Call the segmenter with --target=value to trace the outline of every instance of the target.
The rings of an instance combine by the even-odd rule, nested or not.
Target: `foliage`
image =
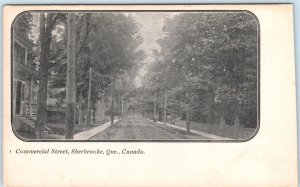
[[[22,34],[28,37],[29,37],[32,27],[33,23],[33,17],[31,13],[25,13],[20,15],[19,15],[15,21],[14,24],[14,31],[17,32],[19,33],[17,34]]]
[[[192,103],[192,119],[201,121],[214,123],[216,118],[223,116],[227,119],[228,123],[232,124],[236,115],[242,118],[244,123],[251,120],[256,126],[256,114],[246,118],[246,113],[255,113],[256,107],[256,92],[251,94],[244,88],[256,90],[257,48],[257,24],[255,19],[247,13],[234,13],[230,12],[218,13],[210,12],[212,13],[185,13],[177,15],[167,20],[163,28],[166,36],[159,41],[161,47],[160,58],[148,67],[150,71],[146,77],[149,82],[147,86],[156,92],[158,87],[168,89],[171,96],[170,102],[179,101],[186,103]],[[248,69],[256,71],[250,80],[249,77]],[[242,103],[250,100],[251,105],[246,107]],[[225,110],[229,111],[230,115],[224,115]],[[153,79],[157,75],[159,82]],[[184,111],[184,106],[180,108]]]

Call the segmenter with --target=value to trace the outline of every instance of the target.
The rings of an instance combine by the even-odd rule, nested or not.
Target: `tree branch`
[[[49,20],[47,20],[47,29],[51,30],[52,31],[55,25],[58,21],[62,21],[62,20],[66,19],[66,15],[62,13],[57,13],[54,17],[54,14],[49,14]],[[48,19],[48,16],[47,17]]]
[[[82,36],[83,34],[83,38],[80,39],[78,43],[79,45],[79,47],[77,53],[78,54],[80,53],[84,45],[88,35],[91,30],[89,22],[90,17],[88,13],[85,17],[85,23],[84,25],[86,26],[82,27],[82,30],[80,34]]]

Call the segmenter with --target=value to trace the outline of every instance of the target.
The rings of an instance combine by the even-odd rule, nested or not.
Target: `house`
[[[39,74],[37,70],[33,61],[33,49],[35,45],[24,32],[19,31],[18,24],[15,24],[13,32],[12,51],[12,72],[13,76],[12,81],[12,111],[13,119],[12,126],[15,131],[22,138],[30,139],[35,138],[34,131],[37,107],[38,79]]]
[[[38,81],[38,71],[35,69],[32,57],[32,49],[35,45],[26,35],[17,32],[15,28],[13,38],[13,71],[12,94],[13,100],[12,107],[12,111],[14,115],[21,115],[34,116],[36,113],[37,98],[38,86],[37,79]]]

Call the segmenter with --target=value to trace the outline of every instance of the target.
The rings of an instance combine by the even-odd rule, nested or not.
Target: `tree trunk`
[[[154,105],[153,118],[154,122],[156,122],[156,115],[157,101],[157,93],[155,93],[155,100]]]
[[[117,108],[118,114],[119,119],[120,118],[121,110],[121,99],[120,94],[118,94],[117,101],[117,106],[118,110]]]
[[[190,105],[188,99],[189,101],[189,94],[188,93],[186,94],[187,96],[186,111],[186,129],[188,134],[190,134]]]
[[[82,115],[83,112],[81,103],[79,103],[78,108],[78,122],[77,126],[80,127],[81,127]]]
[[[139,111],[139,115],[142,116],[142,104],[140,102]]]
[[[123,118],[124,114],[124,97],[122,95],[121,100],[121,115]]]
[[[181,99],[180,104],[180,120],[182,120],[184,115],[184,110],[182,110],[183,103]]]
[[[212,89],[208,92],[210,93],[210,97],[209,95],[208,98],[210,102],[209,106],[209,110],[208,123],[210,124],[209,127],[208,132],[211,133],[212,133],[214,125],[213,127],[214,124],[215,126],[215,104],[218,104],[216,103],[215,102],[215,91],[216,90]]]
[[[168,98],[167,88],[165,91],[164,106],[164,123],[166,126],[167,120],[167,96]]]
[[[95,113],[96,108],[94,104],[93,109],[93,123],[97,122],[96,121],[96,111]]]
[[[78,114],[79,115],[78,120],[78,126],[81,127],[82,127],[82,122],[81,124],[82,120],[83,116],[82,117],[83,111],[83,104],[82,100],[83,102],[82,89],[79,94],[80,94],[79,97],[79,102],[78,100],[79,105],[79,109]]]
[[[66,134],[66,139],[73,139],[74,132],[75,116],[76,95],[75,71],[75,35],[75,14],[73,13],[68,13],[68,30],[67,51],[67,73],[66,94],[66,101],[67,105],[66,116],[66,125],[67,129]]]
[[[123,115],[124,117],[127,113],[127,105],[126,101],[123,101]]]
[[[90,66],[89,73],[89,81],[88,96],[87,111],[87,115],[85,123],[85,127],[90,125],[91,111],[91,85],[92,73],[92,69]]]
[[[114,123],[114,114],[115,116],[114,112],[114,108],[115,94],[115,78],[113,75],[113,81],[112,79],[113,83],[112,88],[111,98],[112,96],[111,105],[111,125],[115,124]]]
[[[159,121],[163,121],[163,111],[161,109],[158,114],[159,114]]]
[[[41,50],[40,55],[39,76],[39,86],[37,102],[37,121],[35,127],[35,135],[37,139],[41,139],[43,135],[43,130],[44,132],[46,118],[47,108],[47,95],[48,73],[48,63],[50,50],[51,34],[51,29],[46,26],[50,24],[52,17],[52,16],[47,15],[47,21],[45,14],[41,12],[40,17],[40,44]]]
[[[97,101],[97,106],[95,107],[97,110],[97,115],[98,115],[97,119],[99,122],[102,118],[102,102],[100,97],[100,100]]]
[[[84,126],[86,113],[86,109],[83,103],[82,110],[81,117],[82,115],[81,119],[81,123],[80,121],[81,126],[79,127],[83,128]]]
[[[106,111],[105,107],[106,109],[105,100],[105,90],[103,93],[102,99],[101,112],[102,119],[103,119],[105,115],[105,109]]]

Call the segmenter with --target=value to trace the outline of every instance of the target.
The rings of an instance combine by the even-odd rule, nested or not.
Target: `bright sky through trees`
[[[128,13],[128,15],[132,15],[135,19],[140,27],[140,32],[143,37],[143,42],[140,46],[140,48],[144,50],[146,57],[143,62],[143,63],[148,64],[146,63],[151,63],[154,59],[152,52],[153,50],[157,50],[160,51],[160,47],[158,43],[157,44],[157,40],[161,39],[164,35],[163,31],[162,30],[164,23],[166,19],[172,17],[179,13],[164,13],[158,12],[160,13],[154,12],[139,12],[137,13]],[[138,87],[142,86],[141,78],[146,72],[146,65],[145,65],[140,68],[140,69],[135,79],[135,86]]]

